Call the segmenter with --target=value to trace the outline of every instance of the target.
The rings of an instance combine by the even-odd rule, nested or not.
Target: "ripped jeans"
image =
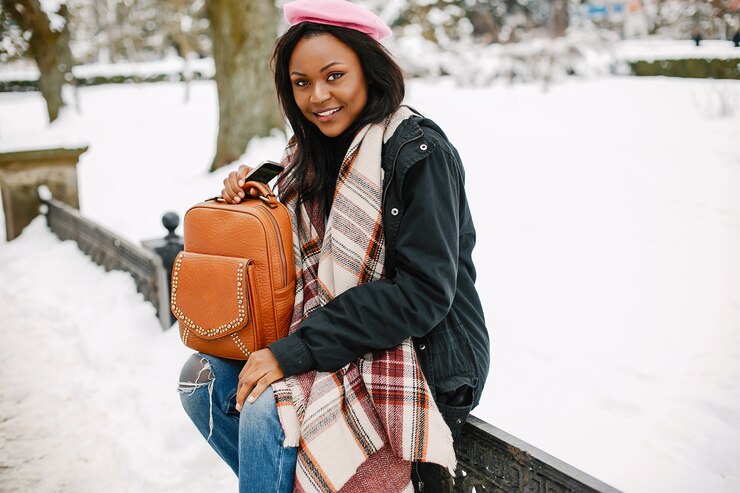
[[[278,418],[275,401],[271,387],[267,388],[254,403],[245,402],[241,412],[235,409],[238,377],[245,362],[224,359],[195,352],[183,366],[178,389],[183,407],[199,431],[210,445],[238,476],[240,493],[252,492],[257,493],[265,492],[288,493],[293,491],[297,452],[297,448],[283,446],[284,434]]]

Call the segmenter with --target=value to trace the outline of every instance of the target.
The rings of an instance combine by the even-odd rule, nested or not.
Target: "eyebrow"
[[[322,73],[329,68],[335,65],[342,64],[345,62],[335,61],[333,61],[326,65],[320,69],[320,73]],[[289,74],[292,75],[307,76],[303,72],[293,71]]]

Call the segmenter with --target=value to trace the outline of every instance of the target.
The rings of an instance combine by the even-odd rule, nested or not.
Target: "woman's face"
[[[363,70],[357,54],[348,46],[332,35],[323,34],[301,39],[296,45],[289,61],[289,70],[295,102],[308,120],[316,125],[323,134],[329,137],[336,137],[349,127],[363,110],[367,102],[367,86]]]

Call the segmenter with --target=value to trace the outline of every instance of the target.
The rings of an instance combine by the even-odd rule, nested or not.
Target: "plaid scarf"
[[[279,414],[286,437],[285,446],[299,446],[295,492],[413,492],[410,475],[412,461],[434,462],[454,470],[456,460],[450,432],[435,404],[428,386],[418,364],[411,338],[391,349],[367,354],[335,372],[312,371],[272,383]],[[385,249],[381,210],[383,172],[381,166],[382,147],[402,122],[413,114],[408,108],[402,107],[380,124],[368,125],[359,131],[349,148],[340,169],[332,208],[326,222],[318,207],[302,204],[300,224],[295,213],[297,201],[296,190],[281,191],[281,196],[291,214],[295,262],[298,270],[295,301],[290,333],[294,332],[303,319],[349,288],[384,277]],[[282,161],[289,174],[292,154],[289,147]]]

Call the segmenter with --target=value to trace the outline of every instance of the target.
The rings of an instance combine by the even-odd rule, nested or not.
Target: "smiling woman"
[[[356,53],[348,46],[332,35],[325,34],[309,37],[304,37],[297,43],[290,58],[289,67],[295,102],[305,117],[317,126],[322,133],[328,137],[337,137],[350,127],[361,113],[367,103],[367,94],[366,83],[361,63]],[[311,67],[320,67],[312,72]]]
[[[285,17],[292,26],[277,41],[272,59],[279,102],[294,133],[282,159],[285,170],[278,179],[279,197],[291,213],[297,282],[289,335],[250,355],[246,363],[230,362],[205,354],[194,355],[185,366],[180,387],[183,406],[202,434],[238,475],[241,491],[323,491],[364,492],[451,491],[456,458],[454,446],[471,409],[478,404],[489,367],[489,340],[477,291],[472,256],[476,236],[465,193],[463,168],[458,153],[435,123],[402,104],[405,92],[402,70],[379,42],[391,30],[370,12],[343,0],[299,0],[285,4]],[[244,190],[247,165],[225,178],[222,199],[237,205],[253,189]]]
[[[323,209],[328,212],[331,208],[339,166],[352,140],[360,128],[369,124],[381,122],[399,108],[405,95],[405,86],[402,71],[389,53],[370,35],[334,24],[300,22],[290,29],[277,41],[273,57],[277,94],[286,117],[295,133],[295,171],[288,178],[298,180],[302,200],[309,201],[321,195]],[[335,120],[329,111],[340,109]]]

